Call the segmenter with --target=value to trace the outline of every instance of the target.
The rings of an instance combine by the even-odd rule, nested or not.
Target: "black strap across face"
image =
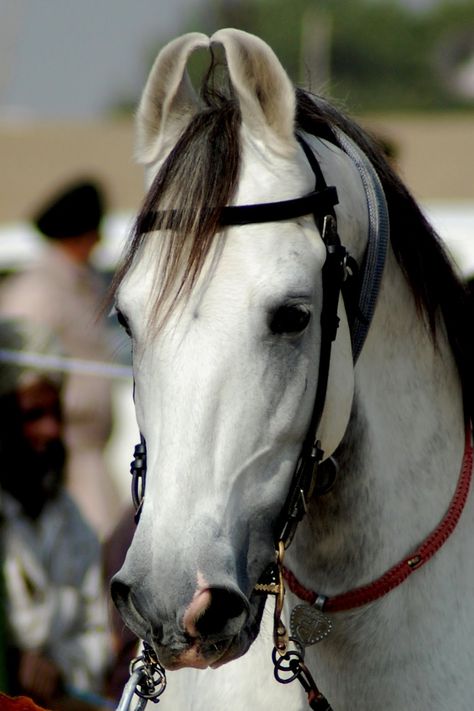
[[[287,498],[275,527],[274,535],[276,543],[282,539],[286,547],[291,541],[298,523],[304,515],[309,497],[316,480],[316,471],[323,455],[317,440],[317,433],[325,403],[329,372],[332,344],[336,337],[339,320],[337,314],[340,293],[346,274],[345,266],[348,255],[346,250],[341,244],[337,231],[337,225],[334,207],[338,202],[336,187],[328,187],[318,161],[310,148],[301,136],[296,136],[315,175],[316,189],[309,194],[300,198],[280,202],[252,205],[225,207],[221,214],[221,225],[239,225],[287,220],[306,215],[312,214],[326,248],[327,256],[322,272],[323,304],[321,315],[321,344],[317,388],[310,422]]]
[[[337,191],[335,187],[326,187],[321,190],[315,190],[303,197],[284,201],[249,205],[224,207],[221,213],[220,222],[221,226],[237,226],[295,219],[297,217],[310,214],[324,215],[333,213],[333,208],[338,202]]]

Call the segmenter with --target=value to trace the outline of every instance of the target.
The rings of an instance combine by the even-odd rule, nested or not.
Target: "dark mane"
[[[418,308],[426,319],[434,339],[436,338],[436,324],[440,314],[444,321],[448,337],[459,372],[463,388],[466,416],[472,418],[474,414],[474,379],[473,375],[474,349],[472,334],[473,312],[467,289],[457,276],[437,234],[424,216],[413,197],[387,161],[379,145],[358,126],[327,102],[304,91],[297,89],[297,128],[337,143],[330,126],[335,126],[341,129],[358,144],[373,164],[381,180],[387,200],[390,222],[390,239],[393,251],[413,293]]]
[[[203,109],[193,119],[166,160],[154,181],[137,218],[125,258],[115,277],[112,288],[116,290],[140,249],[146,234],[159,226],[167,228],[172,232],[164,258],[164,279],[157,291],[157,308],[172,294],[172,304],[191,289],[203,265],[218,227],[221,208],[231,202],[238,182],[240,162],[239,132],[240,116],[238,106],[230,88],[224,94],[213,89],[213,71],[209,72],[202,94]],[[331,127],[338,127],[357,143],[373,164],[382,182],[389,209],[392,248],[411,288],[418,308],[436,340],[436,324],[440,314],[444,320],[448,337],[462,381],[467,417],[474,416],[474,386],[473,377],[474,351],[472,335],[473,316],[467,291],[455,273],[438,237],[409,192],[390,165],[377,143],[358,126],[328,102],[305,91],[296,89],[297,105],[296,128],[338,144]],[[169,223],[149,219],[158,210],[168,210],[171,217]],[[182,253],[187,253],[186,264],[182,264]]]

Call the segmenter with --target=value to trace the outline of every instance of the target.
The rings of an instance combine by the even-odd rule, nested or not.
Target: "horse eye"
[[[120,312],[117,308],[116,311],[116,317],[119,324],[120,324],[127,334],[127,335],[131,337],[131,330],[128,321],[121,311]]]
[[[308,307],[300,305],[286,305],[280,307],[272,313],[268,328],[275,334],[292,333],[300,333],[305,329],[309,322],[311,317],[311,313]]]

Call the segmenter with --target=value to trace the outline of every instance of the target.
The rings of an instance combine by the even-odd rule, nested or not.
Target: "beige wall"
[[[133,129],[131,121],[114,121],[105,122],[32,124],[28,123],[0,124],[0,221],[28,218],[38,205],[65,182],[81,176],[93,176],[102,181],[107,193],[110,209],[134,209],[138,206],[143,190],[142,171],[133,161]]]
[[[401,117],[372,117],[360,121],[364,126],[394,141],[399,153],[398,170],[418,200],[465,200],[474,201],[474,114],[466,114],[457,116],[439,115]]]
[[[133,163],[133,122],[126,120],[114,120],[85,123],[0,123],[0,221],[26,219],[38,204],[65,181],[77,176],[92,175],[102,180],[109,196],[109,205],[112,210],[137,208],[141,200],[143,187],[141,169]],[[360,122],[396,143],[399,153],[399,170],[417,198],[424,200],[474,200],[474,114],[455,117],[371,117]]]

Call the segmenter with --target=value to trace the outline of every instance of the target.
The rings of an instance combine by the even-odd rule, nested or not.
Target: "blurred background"
[[[133,112],[152,62],[161,46],[176,35],[197,30],[210,34],[220,27],[233,26],[258,34],[271,45],[294,81],[332,99],[383,140],[403,178],[437,228],[465,277],[474,274],[474,2],[468,0],[244,0],[4,0],[0,0],[0,280],[28,265],[43,248],[43,241],[28,221],[35,207],[64,182],[85,175],[99,179],[107,195],[107,214],[103,223],[103,240],[94,253],[94,263],[107,279],[116,263],[120,250],[143,194],[142,171],[133,163]],[[107,453],[124,501],[129,494],[128,460],[137,434],[132,410],[130,378],[116,379],[114,387],[115,428]],[[128,348],[125,343],[116,345],[117,361],[127,364]]]

